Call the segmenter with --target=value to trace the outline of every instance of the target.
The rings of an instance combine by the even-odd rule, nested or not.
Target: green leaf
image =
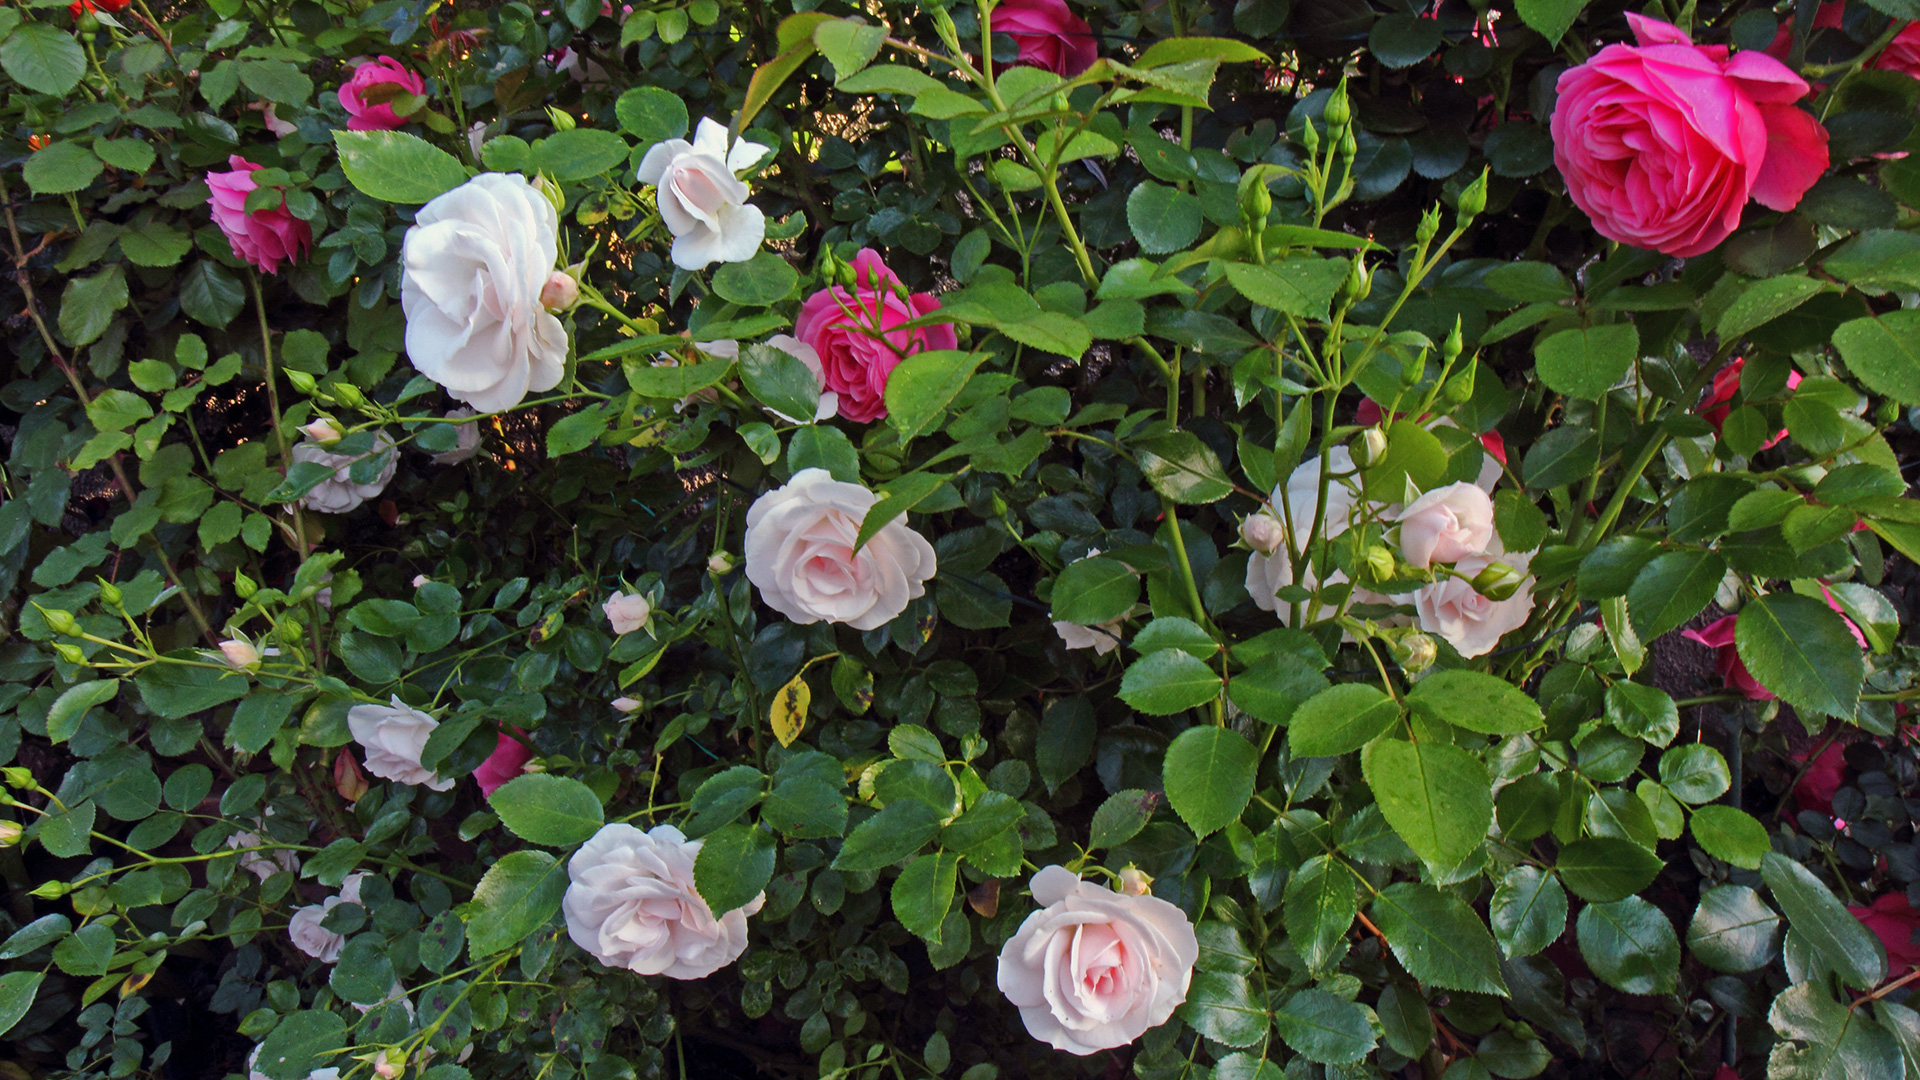
[[[784,835],[793,838],[838,838],[844,835],[848,818],[848,805],[840,790],[826,781],[814,776],[799,776],[780,781],[766,799],[761,808],[762,820]]]
[[[888,377],[885,392],[889,424],[898,431],[902,441],[918,436],[937,423],[946,407],[963,388],[989,354],[981,351],[935,350],[915,354],[900,363]]]
[[[792,434],[788,448],[787,461],[790,472],[797,473],[807,468],[819,468],[828,472],[836,481],[859,483],[859,459],[858,452],[844,433],[835,427],[809,425],[800,428]]]
[[[907,866],[893,884],[891,898],[894,915],[905,929],[923,939],[939,942],[941,924],[952,904],[960,856],[949,852],[936,852],[920,856]]]
[[[1368,34],[1368,50],[1388,69],[1403,69],[1418,63],[1438,49],[1442,41],[1442,32],[1437,21],[1401,11],[1375,21]]]
[[[86,55],[72,35],[44,22],[29,22],[18,26],[0,42],[0,67],[15,81],[29,90],[59,96],[71,94],[86,71]]]
[[[1360,682],[1332,686],[1304,702],[1294,712],[1288,727],[1289,751],[1295,757],[1332,757],[1358,750],[1385,732],[1400,717],[1401,711],[1398,703],[1373,686]]]
[[[1199,504],[1216,502],[1232,493],[1233,486],[1216,454],[1191,431],[1176,431],[1132,441],[1141,471],[1157,492],[1176,503]]]
[[[742,347],[737,367],[746,389],[758,402],[794,423],[811,424],[817,412],[821,388],[819,378],[798,358],[772,346],[755,344]]]
[[[1142,53],[1135,66],[1143,69],[1207,59],[1228,63],[1268,61],[1269,56],[1250,45],[1237,40],[1214,37],[1171,37],[1157,40]]]
[[[1687,934],[1687,948],[1702,962],[1716,970],[1736,974],[1757,970],[1769,964],[1778,950],[1783,926],[1782,919],[1750,888],[1740,885],[1719,885],[1702,892]]]
[[[858,824],[846,839],[832,865],[834,869],[846,871],[878,870],[896,863],[921,849],[939,833],[943,814],[918,799],[905,799],[887,804],[879,813]]]
[[[74,142],[61,140],[33,153],[26,161],[23,172],[29,187],[36,195],[61,194],[80,191],[90,185],[103,171],[104,165],[91,149]],[[7,46],[0,43],[0,54]],[[40,24],[33,24],[33,28],[39,28]]]
[[[1433,1042],[1435,1031],[1431,1010],[1417,989],[1398,982],[1391,982],[1382,988],[1376,1009],[1383,1028],[1385,1041],[1388,1046],[1405,1057],[1416,1058]],[[1277,1075],[1271,1080],[1279,1080]]]
[[[1340,258],[1294,259],[1265,266],[1230,262],[1225,264],[1226,275],[1232,287],[1251,302],[1298,318],[1323,320],[1328,318],[1331,299],[1350,272],[1348,260]]]
[[[696,888],[716,918],[749,903],[762,894],[772,877],[776,858],[776,841],[767,830],[740,823],[732,823],[704,837],[694,868]]]
[[[1596,400],[1621,379],[1631,367],[1639,352],[1638,332],[1631,322],[1558,331],[1535,345],[1536,370],[1549,389],[1575,398]]]
[[[640,86],[624,91],[615,102],[615,115],[621,127],[635,137],[636,146],[642,150],[667,139],[683,137],[689,131],[690,115],[686,102],[681,96],[659,86]]]
[[[1746,335],[1758,327],[1792,311],[1816,295],[1837,288],[1830,282],[1811,278],[1801,274],[1788,274],[1757,280],[1747,287],[1720,315],[1714,332],[1724,341],[1729,341]]]
[[[546,449],[549,457],[558,457],[577,452],[593,444],[608,428],[614,416],[613,412],[598,406],[590,406],[558,419],[547,432]]]
[[[15,970],[0,977],[0,1033],[4,1033],[18,1023],[35,1001],[38,990],[45,975],[44,970]]]
[[[1546,38],[1550,46],[1556,46],[1585,6],[1587,0],[1518,0],[1516,8],[1521,19],[1530,27]]]
[[[1362,757],[1363,772],[1386,819],[1419,857],[1436,866],[1454,866],[1481,845],[1493,820],[1492,793],[1485,766],[1477,757],[1457,746],[1425,742],[1417,744],[1397,739],[1382,739],[1369,745]]]
[[[1463,729],[1486,734],[1513,734],[1531,731],[1544,725],[1545,721],[1539,705],[1522,689],[1494,676],[1465,669],[1450,669],[1433,672],[1416,684],[1408,695],[1408,703],[1413,710]]]
[[[1690,743],[1668,750],[1661,758],[1658,769],[1661,784],[1676,798],[1690,804],[1708,803],[1725,793],[1732,783],[1726,759],[1716,748],[1700,743]]]
[[[1140,593],[1139,576],[1118,560],[1096,556],[1076,561],[1065,567],[1055,579],[1052,595],[1052,616],[1054,620],[1090,626],[1106,623],[1122,616],[1138,601]]]
[[[1535,867],[1523,865],[1508,871],[1494,892],[1489,909],[1492,930],[1504,954],[1510,958],[1533,955],[1555,942],[1565,932],[1568,915],[1568,903],[1563,889],[1553,874]]]
[[[1359,1062],[1374,1048],[1375,1038],[1368,1010],[1356,1003],[1342,999],[1322,990],[1310,988],[1297,992],[1274,1010],[1274,1026],[1286,1044],[1309,1060],[1325,1064],[1341,1064]]]
[[[1161,801],[1161,796],[1141,789],[1127,789],[1109,796],[1095,812],[1091,820],[1088,846],[1092,848],[1109,848],[1123,844],[1135,836],[1148,824]]]
[[[1748,813],[1730,806],[1715,804],[1696,808],[1690,823],[1694,838],[1707,853],[1748,870],[1760,868],[1762,859],[1771,851],[1771,844],[1765,827]]]
[[[0,959],[11,960],[35,951],[63,938],[73,929],[71,919],[63,914],[56,913],[43,916],[28,923],[11,934],[0,947]],[[7,1029],[0,1026],[0,1033]]]
[[[1242,1048],[1256,1045],[1266,1036],[1270,1022],[1269,1013],[1255,1001],[1245,975],[1231,972],[1195,971],[1184,1003],[1177,1014],[1198,1033],[1225,1046]]]
[[[1092,759],[1098,727],[1090,701],[1083,697],[1073,696],[1060,699],[1048,706],[1041,720],[1035,748],[1035,763],[1049,792],[1056,790]]]
[[[1180,251],[1198,239],[1204,220],[1200,201],[1196,196],[1156,182],[1144,181],[1134,188],[1127,198],[1127,221],[1143,252],[1157,255]]]
[[[532,144],[529,169],[543,173],[562,183],[583,181],[615,169],[626,161],[631,149],[623,138],[613,132],[589,128],[575,128],[557,132]]]
[[[1769,851],[1764,857],[1760,873],[1799,941],[1803,942],[1823,963],[1854,988],[1865,991],[1877,986],[1887,975],[1887,956],[1882,942],[1857,919],[1846,908],[1810,870],[1784,855]]]
[[[176,265],[192,248],[191,236],[183,230],[161,222],[153,222],[141,228],[122,233],[119,240],[122,251],[130,262],[137,266],[156,267]]]
[[[1501,969],[1500,952],[1486,926],[1466,903],[1429,885],[1403,882],[1388,886],[1375,897],[1371,910],[1373,919],[1402,965],[1416,978],[1426,985],[1508,997],[1508,989]]]
[[[1171,715],[1206,704],[1218,697],[1222,688],[1219,674],[1202,661],[1181,650],[1165,649],[1141,658],[1129,665],[1123,677],[1119,692],[1122,700],[1137,711],[1156,716]]]
[[[314,1070],[320,1068],[331,1055],[346,1045],[346,1024],[339,1016],[327,1011],[308,1010],[294,1013],[283,1018],[262,1043],[251,1068],[272,1080],[304,1080]]]
[[[1167,748],[1163,769],[1164,788],[1172,808],[1198,837],[1204,837],[1237,820],[1252,798],[1261,752],[1239,734],[1229,729],[1210,726],[1198,726],[1181,733]],[[1177,656],[1206,670],[1203,664],[1186,654],[1167,649],[1153,657]]]
[[[1561,847],[1555,869],[1567,888],[1576,895],[1591,902],[1610,902],[1632,895],[1653,882],[1665,864],[1653,852],[1625,838],[1614,836],[1598,836],[1576,840]]]
[[[121,431],[153,416],[152,405],[135,393],[115,388],[100,391],[87,406],[88,418],[97,430],[103,432]]]
[[[1220,647],[1211,634],[1189,619],[1176,616],[1164,616],[1155,619],[1135,635],[1130,647],[1143,655],[1166,648],[1178,648],[1206,661],[1218,654]]]
[[[38,836],[41,845],[48,853],[61,858],[69,858],[87,853],[90,848],[90,834],[97,816],[97,809],[93,800],[87,799],[65,811],[49,815],[41,820]]]
[[[454,156],[420,138],[400,131],[335,131],[334,135],[342,170],[354,187],[371,198],[390,203],[422,204],[465,183],[470,175]]]
[[[522,943],[557,913],[569,882],[564,863],[545,851],[520,850],[508,853],[486,871],[475,891],[470,914],[466,918],[470,955],[477,960]]]
[[[135,676],[135,683],[144,704],[163,719],[179,720],[246,696],[250,688],[248,680],[237,673],[204,667],[163,663],[148,667]],[[204,662],[196,653],[186,652],[180,658]]]
[[[1865,675],[1860,649],[1840,616],[1820,601],[1788,593],[1773,593],[1744,606],[1736,621],[1736,643],[1740,659],[1761,684],[1797,709],[1841,717],[1853,716]]]
[[[182,310],[193,319],[211,328],[225,331],[239,314],[245,300],[243,287],[230,271],[209,259],[197,260],[186,272],[179,287],[179,301]]]
[[[1369,492],[1394,492],[1393,498],[1400,498],[1408,481],[1423,490],[1430,489],[1439,483],[1447,471],[1449,456],[1445,446],[1433,434],[1417,423],[1404,419],[1392,422],[1387,429],[1387,451],[1382,460],[1365,471],[1364,480]]]
[[[887,27],[840,19],[833,19],[819,24],[813,31],[813,43],[834,67],[836,79],[843,79],[855,74],[865,67],[878,53],[887,36]]]
[[[630,388],[641,397],[678,401],[721,381],[733,366],[731,361],[718,360],[689,365],[655,367],[645,364],[629,363],[625,369],[625,376]]]
[[[583,842],[595,834],[605,822],[601,801],[591,788],[577,780],[545,773],[530,773],[516,777],[495,790],[487,801],[509,831],[527,842],[552,847],[569,847]]]
[[[139,138],[126,137],[110,139],[97,139],[93,145],[93,151],[111,166],[136,174],[143,174],[151,168],[157,157],[156,152],[151,144]],[[149,225],[137,230],[142,232],[155,226]]]
[[[1672,551],[1656,557],[1639,572],[1627,594],[1627,603],[1632,625],[1641,640],[1649,643],[1688,622],[1711,601],[1726,571],[1726,563],[1718,553],[1703,551]]]
[[[1310,973],[1321,973],[1347,953],[1346,936],[1358,910],[1358,891],[1352,872],[1345,864],[1326,854],[1307,860],[1288,880],[1283,896],[1283,921],[1290,944],[1300,955]]]
[[[881,486],[877,493],[881,498],[865,513],[855,544],[856,551],[863,546],[887,524],[931,496],[943,485],[952,480],[952,476],[923,472],[916,472],[903,475]]]
[[[750,307],[769,306],[790,295],[798,285],[799,275],[785,259],[773,251],[760,250],[747,262],[724,263],[712,276],[711,285],[715,293],[732,303]]]
[[[1659,909],[1639,897],[1632,896],[1610,903],[1589,903],[1576,919],[1576,936],[1583,959],[1596,976],[1614,988],[1628,994],[1669,994],[1676,989],[1680,946],[1671,923]]]
[[[1783,1041],[1776,1043],[1768,1060],[1768,1080],[1854,1080],[1858,1078],[1897,1078],[1906,1074],[1899,1040],[1868,1017],[1865,1009],[1853,1009],[1833,1000],[1826,988],[1811,981],[1788,988],[1775,998],[1767,1019]]]
[[[64,742],[77,732],[84,717],[90,709],[113,700],[118,694],[121,684],[119,679],[80,682],[63,692],[55,701],[46,717],[47,739],[56,744]]]
[[[1677,708],[1671,697],[1657,687],[1621,680],[1609,687],[1605,697],[1606,719],[1618,730],[1629,737],[1640,738],[1656,746],[1667,746],[1678,733],[1679,719]]]
[[[1833,333],[1833,342],[1850,371],[1873,392],[1904,404],[1920,403],[1920,310],[1899,309],[1873,316],[1855,319],[1842,324]]]

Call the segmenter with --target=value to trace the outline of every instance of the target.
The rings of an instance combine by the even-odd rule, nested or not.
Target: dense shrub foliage
[[[1904,632],[1920,553],[1920,504],[1906,496],[1920,394],[1920,9],[1908,0],[1744,6],[1356,0],[608,3],[43,0],[0,8],[6,341],[0,519],[1,1025],[13,1071],[31,1077],[930,1077],[1920,1077],[1915,746],[1901,717],[1920,670]]]

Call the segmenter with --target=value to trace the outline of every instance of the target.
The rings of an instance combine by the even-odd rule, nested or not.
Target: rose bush
[[[0,823],[0,1039],[24,1076],[313,1078],[938,1077],[1899,1076],[1920,1051],[1910,993],[1919,756],[1903,714],[1916,688],[1915,334],[1920,331],[1920,86],[1906,55],[1916,30],[1880,5],[1785,9],[1443,3],[1405,12],[1330,0],[1199,5],[970,0],[959,4],[349,5],[334,0],[159,6],[103,2],[0,8],[8,372],[0,384]]]

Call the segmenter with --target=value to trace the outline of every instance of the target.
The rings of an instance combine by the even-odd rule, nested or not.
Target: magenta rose
[[[1811,115],[1793,105],[1810,91],[1807,83],[1777,60],[1757,50],[1729,56],[1725,46],[1696,46],[1676,26],[1628,13],[1640,45],[1609,44],[1588,61],[1561,74],[1551,126],[1556,164],[1566,180],[1569,195],[1604,237],[1629,245],[1685,258],[1711,250],[1735,230],[1749,197],[1773,210],[1790,211],[1829,165],[1827,132]]]
[[[279,207],[249,212],[245,208],[248,195],[257,188],[251,174],[263,167],[232,154],[229,159],[232,172],[208,172],[206,179],[211,191],[209,202],[213,219],[229,240],[235,255],[267,274],[276,274],[281,262],[299,259],[312,244],[312,232],[308,223],[295,217],[288,210],[283,196]]]
[[[490,755],[473,773],[473,777],[481,789],[484,796],[489,797],[501,786],[522,774],[525,766],[533,758],[533,752],[526,743],[503,731],[499,735],[495,750]],[[525,732],[516,727],[515,731],[524,736]]]
[[[408,121],[394,112],[388,101],[392,91],[374,95],[378,100],[370,103],[368,92],[375,87],[396,86],[407,93],[418,96],[425,95],[424,80],[393,58],[384,56],[361,64],[354,72],[350,80],[338,89],[338,99],[349,115],[347,127],[350,131],[392,130],[402,126]]]
[[[852,262],[857,281],[852,293],[838,284],[819,291],[803,303],[797,320],[796,336],[816,351],[822,363],[824,390],[838,394],[838,415],[863,423],[887,416],[884,394],[887,381],[894,368],[908,356],[920,351],[956,349],[958,336],[950,324],[898,330],[899,325],[937,311],[941,306],[933,294],[909,294],[873,249],[862,249]]]
[[[992,9],[991,30],[1011,35],[1019,48],[1017,64],[1033,66],[1070,78],[1085,72],[1097,58],[1097,42],[1088,23],[1074,14],[1063,0],[1007,0]]]

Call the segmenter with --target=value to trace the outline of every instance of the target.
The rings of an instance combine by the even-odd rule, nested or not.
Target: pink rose
[[[1828,166],[1827,133],[1812,115],[1792,105],[1810,91],[1806,81],[1763,52],[1745,51],[1729,57],[1725,46],[1697,46],[1673,25],[1628,13],[1640,45],[1614,44],[1561,75],[1551,127],[1557,165],[1567,182],[1569,195],[1604,237],[1683,258],[1710,251],[1734,231],[1749,197],[1772,210],[1790,211]]]
[[[1890,974],[1901,974],[1906,969],[1920,965],[1920,945],[1912,941],[1913,932],[1920,927],[1920,912],[1910,906],[1903,890],[1880,895],[1869,907],[1849,907],[1848,911],[1881,940],[1886,950],[1890,964]]]
[[[1824,817],[1832,817],[1832,799],[1846,779],[1844,746],[1836,742],[1830,744],[1807,768],[1792,790],[1799,810],[1811,811]],[[1808,756],[1804,753],[1792,756],[1794,762],[1805,762]]]
[[[1070,78],[1085,72],[1098,59],[1097,42],[1088,23],[1074,14],[1063,0],[1007,0],[994,8],[991,17],[991,30],[1013,36],[1019,51],[1017,64],[1033,66]]]
[[[286,207],[284,197],[278,207],[250,212],[246,210],[247,196],[257,188],[250,174],[263,168],[235,154],[228,159],[232,172],[208,172],[206,179],[211,191],[209,202],[213,219],[229,240],[235,255],[267,274],[276,274],[281,262],[299,259],[312,244],[312,232],[308,223],[293,216]]]
[[[1762,701],[1774,700],[1775,695],[1759,683],[1748,671],[1739,656],[1735,644],[1735,625],[1737,616],[1727,615],[1701,628],[1684,630],[1681,637],[1716,650],[1716,668],[1724,683],[1751,700]]]
[[[410,71],[394,58],[384,56],[359,65],[350,80],[338,89],[338,99],[349,115],[347,127],[352,131],[391,130],[403,126],[408,120],[396,114],[389,103],[395,91],[387,90],[376,94],[377,101],[368,101],[368,91],[375,87],[395,86],[409,94],[422,97],[425,93],[425,84],[421,76]]]
[[[1920,79],[1920,23],[1907,23],[1882,51],[1867,64],[1867,68],[1902,72]],[[1840,29],[1843,22],[1844,4],[1835,0],[1820,5],[1813,23],[1813,29]],[[1790,55],[1793,32],[1792,19],[1782,24],[1773,40],[1764,51],[1784,63]]]
[[[1515,591],[1504,600],[1493,600],[1474,590],[1473,579],[1498,561],[1517,574],[1527,575],[1531,557],[1527,554],[1506,554],[1494,539],[1485,553],[1470,555],[1454,564],[1455,576],[1443,577],[1417,590],[1413,595],[1420,630],[1446,639],[1462,657],[1470,659],[1491,652],[1504,635],[1525,625],[1533,608],[1534,577],[1522,576]]]
[[[495,750],[472,775],[480,787],[485,797],[489,797],[502,785],[522,774],[524,767],[533,757],[533,751],[523,742],[503,731],[499,736]],[[526,732],[516,727],[514,731],[524,736]]]
[[[1493,536],[1493,505],[1489,495],[1474,483],[1460,482],[1424,493],[1407,507],[1400,517],[1400,547],[1408,563],[1424,569],[1436,563],[1454,563],[1466,557],[1484,552]]]
[[[1739,386],[1740,375],[1744,366],[1744,358],[1737,357],[1714,375],[1711,385],[1697,409],[1698,414],[1720,432],[1732,407],[1731,402]],[[1789,434],[1783,428],[1759,448],[1763,450],[1770,448],[1782,441]],[[1799,372],[1791,370],[1787,379],[1788,390],[1797,388],[1802,378]]]
[[[899,281],[873,249],[862,249],[852,262],[857,281],[852,294],[838,284],[819,291],[803,303],[797,320],[796,336],[818,353],[824,372],[824,389],[837,394],[839,415],[862,423],[886,417],[884,393],[890,372],[908,355],[923,350],[949,350],[957,347],[957,335],[952,325],[936,325],[901,331],[892,328],[940,309],[936,297],[926,293],[907,295]]]

